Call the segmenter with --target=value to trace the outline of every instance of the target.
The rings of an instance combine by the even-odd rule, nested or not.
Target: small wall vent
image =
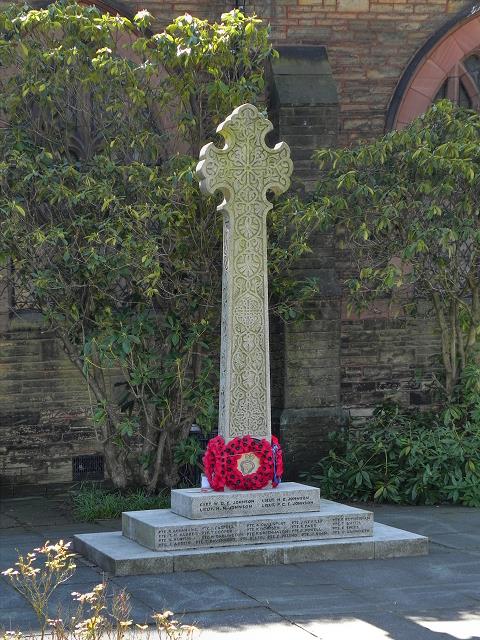
[[[104,480],[104,457],[101,455],[83,455],[81,456],[72,457],[72,477],[73,481]]]

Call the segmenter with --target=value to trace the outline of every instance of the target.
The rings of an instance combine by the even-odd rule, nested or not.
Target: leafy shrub
[[[180,485],[189,487],[198,485],[200,478],[200,473],[205,471],[201,461],[204,453],[205,452],[199,439],[190,435],[187,439],[179,443],[175,449],[174,460],[179,469],[180,481]]]
[[[109,490],[93,485],[82,485],[79,490],[72,493],[73,512],[76,520],[89,522],[100,519],[120,518],[123,511],[130,511],[165,508],[170,507],[169,496],[167,492],[161,492],[157,494],[150,494],[141,489],[131,491]]]
[[[207,434],[217,420],[218,371],[222,257],[222,214],[215,209],[219,199],[201,194],[195,170],[201,144],[216,140],[216,126],[243,101],[261,105],[264,98],[264,71],[266,62],[275,55],[269,40],[269,30],[257,19],[233,9],[214,24],[186,15],[177,18],[161,33],[151,33],[152,15],[142,10],[131,21],[70,0],[60,0],[44,9],[31,10],[17,3],[0,13],[0,88],[0,111],[7,126],[0,127],[0,265],[14,267],[3,271],[2,285],[29,291],[29,305],[44,316],[44,320],[88,385],[96,431],[102,446],[109,478],[116,487],[142,486],[150,492],[179,483],[174,455],[177,445],[187,438],[194,422]],[[272,312],[287,322],[301,314],[305,302],[317,288],[310,279],[292,277],[291,264],[308,251],[308,238],[317,219],[298,199],[277,200],[267,219],[269,227],[269,287]]]
[[[371,307],[379,300],[388,300],[393,308],[414,316],[426,313],[435,318],[441,340],[441,354],[444,371],[442,385],[450,400],[465,367],[477,355],[480,320],[480,153],[480,116],[477,112],[458,107],[447,99],[435,104],[422,116],[400,131],[392,131],[372,143],[344,149],[321,149],[315,155],[321,169],[315,200],[318,213],[325,223],[334,223],[344,232],[354,269],[348,282],[349,305],[356,310]]]
[[[478,395],[469,392],[466,379],[467,390],[462,403],[447,406],[441,413],[406,410],[392,404],[378,407],[369,421],[363,427],[347,429],[331,435],[332,447],[328,455],[318,462],[309,473],[303,474],[306,480],[321,487],[325,496],[334,499],[387,502],[403,504],[426,504],[451,503],[474,507],[480,507],[480,416]],[[471,367],[469,373],[478,372],[478,367]]]
[[[178,445],[175,451],[175,460],[178,464],[194,466],[198,464],[204,452],[201,444],[197,438],[191,436]]]

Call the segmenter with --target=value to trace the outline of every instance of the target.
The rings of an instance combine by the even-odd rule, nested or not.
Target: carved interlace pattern
[[[202,190],[211,194],[218,190],[223,193],[225,199],[219,208],[224,212],[224,264],[222,286],[222,310],[221,363],[219,432],[226,440],[246,434],[261,438],[270,438],[270,396],[268,322],[267,257],[266,215],[271,206],[266,197],[268,189],[280,194],[288,188],[293,167],[288,146],[284,143],[277,144],[273,150],[265,144],[265,134],[272,129],[271,123],[259,113],[255,107],[247,104],[236,109],[216,130],[225,138],[226,146],[220,150],[212,142],[202,149],[197,170]]]

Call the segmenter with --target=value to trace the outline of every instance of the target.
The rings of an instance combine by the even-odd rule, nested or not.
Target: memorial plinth
[[[308,486],[293,482],[286,482],[275,488],[252,491],[203,492],[199,488],[171,490],[171,508],[174,513],[191,519],[222,518],[236,516],[249,516],[316,511],[320,510],[320,490],[315,487]]]
[[[122,529],[123,535],[148,548],[157,551],[171,551],[179,549],[192,549],[278,542],[330,539],[334,538],[371,536],[373,531],[373,513],[342,505],[337,505],[333,508],[315,512],[231,517],[219,519],[187,520],[169,510],[160,510],[128,512],[122,514]]]
[[[307,562],[357,559],[369,560],[428,554],[428,538],[374,522],[370,512],[321,499],[319,511],[280,515],[196,520],[181,517],[168,510],[156,510],[125,514],[126,528],[123,532],[110,532],[76,535],[73,548],[103,569],[117,576],[166,573],[228,567],[255,566]],[[157,551],[150,547],[160,540],[155,537],[159,528],[163,528],[162,539],[167,540],[165,524],[176,527],[181,521],[183,529],[177,543],[172,536],[174,549]],[[225,538],[203,537],[206,530],[209,536],[227,521],[243,522],[242,531],[235,529],[241,537],[236,537],[230,545]],[[283,535],[297,531],[297,538],[285,541]],[[308,539],[299,539],[311,525],[316,532],[307,532]],[[243,539],[243,532],[247,529],[251,532],[248,539]],[[187,538],[194,547],[187,548],[183,546]],[[289,521],[288,525],[281,524],[285,519]]]

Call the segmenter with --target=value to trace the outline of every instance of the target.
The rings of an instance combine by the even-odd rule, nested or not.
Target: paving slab
[[[0,609],[0,631],[11,631],[22,630],[26,632],[39,631],[39,623],[37,618],[32,609],[25,603],[26,605]]]
[[[293,589],[299,585],[321,584],[336,585],[335,569],[330,563],[320,562],[309,563],[255,567],[246,567],[211,569],[207,573],[219,580],[231,585],[240,590],[245,591],[254,584],[258,588],[264,587],[271,589],[272,585],[292,588]],[[348,566],[352,563],[340,561],[334,565]],[[310,572],[304,570],[312,565],[316,568]],[[327,567],[334,571],[323,571]]]
[[[10,529],[14,528],[18,526],[18,521],[14,518],[5,513],[1,512],[0,515],[0,529]]]
[[[28,498],[19,498],[2,501],[5,503],[1,510],[3,514],[12,518],[26,526],[52,525],[57,524],[59,525],[71,522],[71,516],[61,508],[64,503],[64,499],[51,499],[47,500],[42,496],[37,496]]]
[[[116,528],[121,528],[121,519],[98,521],[91,523],[82,522],[76,523],[63,523],[59,525],[45,524],[31,525],[31,531],[45,539],[57,539],[61,537],[65,540],[71,540],[76,533],[89,532],[89,533],[115,529]]]
[[[29,534],[25,535],[15,534],[11,536],[0,536],[0,571],[2,571],[13,566],[18,558],[19,554],[25,554],[32,551],[41,545],[45,541],[42,537]]]
[[[391,526],[400,527],[420,533],[433,539],[439,535],[456,534],[458,529],[458,515],[456,519],[451,513],[442,520],[435,518],[410,515],[403,516],[399,515],[390,516],[375,513],[377,521],[383,522]],[[480,527],[480,519],[476,513],[466,513],[463,531],[466,533],[470,532],[475,533]]]
[[[157,611],[171,610],[177,614],[185,612],[211,611],[246,608],[261,606],[254,598],[212,577],[201,572],[187,572],[164,576],[143,576],[140,586],[138,578],[122,578],[113,580],[116,585],[124,587],[128,590],[130,585],[135,586],[135,598]]]
[[[462,532],[472,531],[476,532],[480,526],[480,509],[457,506],[408,507],[402,506],[394,507],[390,505],[369,505],[375,515],[375,520],[392,526],[398,526],[409,529],[421,534],[431,536],[435,534],[445,534],[459,532],[459,526]]]
[[[2,629],[9,630],[14,630],[20,628],[26,629],[37,628],[38,622],[33,610],[28,604],[22,595],[12,588],[8,581],[0,576],[0,632]]]
[[[89,593],[99,581],[93,581],[89,584],[75,582],[74,577],[71,581],[58,587],[53,594],[49,602],[49,613],[52,618],[60,618],[65,619],[74,615],[78,609],[78,603],[72,593]],[[130,602],[131,610],[130,617],[134,622],[139,624],[152,623],[153,608],[149,606],[136,597],[131,597]],[[107,589],[107,600],[111,601],[113,594],[122,590],[122,586],[108,582]]]
[[[333,564],[319,563],[315,562],[298,565],[298,569],[305,577],[305,583],[312,583],[316,580],[326,583],[333,583],[349,589],[357,589],[374,588],[380,585],[399,585],[412,583],[419,586],[452,585],[463,583],[478,584],[480,593],[480,557],[467,553],[445,553],[442,549],[441,560],[435,552],[435,548],[431,547],[430,555],[413,558],[406,557],[397,559],[393,562],[389,560],[378,560],[370,566],[367,571],[352,571],[352,563],[343,561]]]
[[[405,619],[415,624],[417,629],[428,630],[431,634],[432,640],[439,638],[443,638],[463,640],[480,640],[480,615],[449,609],[445,609],[433,615],[421,615],[405,616]]]
[[[7,529],[0,531],[0,549],[25,546],[31,544],[36,546],[44,541],[44,537],[37,533],[21,528],[14,531]]]
[[[480,541],[478,533],[453,532],[446,534],[436,534],[431,537],[435,543],[458,550],[462,549],[480,552]]]
[[[230,610],[218,612],[207,611],[179,616],[179,620],[185,624],[193,624],[200,629],[199,640],[225,640],[229,638],[236,640],[251,640],[255,638],[264,640],[269,638],[277,640],[312,640],[315,636],[300,626],[277,613],[265,608],[256,608],[254,609]]]
[[[295,622],[306,631],[312,634],[311,637],[326,640],[345,640],[350,639],[361,640],[454,640],[459,636],[442,633],[435,633],[430,629],[415,620],[390,612],[366,612],[347,615],[328,615],[322,618],[295,617]],[[475,640],[470,635],[467,640]]]
[[[443,535],[453,534],[454,541],[432,542],[429,555],[410,558],[378,559],[374,562],[348,560],[293,563],[275,566],[227,568],[149,576],[111,577],[112,588],[125,588],[131,596],[135,620],[142,623],[157,606],[164,604],[186,623],[196,623],[201,629],[200,640],[264,640],[270,637],[280,640],[345,640],[349,638],[356,640],[480,640],[480,553],[476,547],[475,537],[480,537],[480,528],[472,527],[480,515],[480,509],[448,507],[406,507],[365,505],[368,510],[373,510],[377,521],[421,533],[427,530]],[[34,614],[27,602],[3,578],[0,584],[0,627],[29,631],[39,629]],[[32,533],[32,525],[24,523],[20,517],[18,526],[0,528],[0,551],[15,561],[14,546],[25,552],[45,541],[42,532]],[[104,576],[79,558],[77,575],[58,594],[59,601],[69,602],[71,591],[85,592]],[[69,522],[59,525],[55,536],[55,526],[39,525],[51,540],[69,537],[79,529],[77,524]],[[85,532],[107,530],[98,522],[84,527]],[[42,509],[41,501],[31,502],[31,508]]]
[[[76,563],[76,569],[74,575],[71,580],[72,583],[79,584],[98,584],[104,582],[107,577],[105,572],[96,566],[86,566],[82,561],[77,558],[75,561]]]
[[[382,611],[380,604],[365,600],[359,592],[346,590],[338,587],[329,590],[318,585],[305,585],[293,592],[292,590],[280,589],[278,593],[273,593],[268,598],[265,594],[264,600],[260,600],[268,607],[292,620],[296,620],[298,617],[321,616],[326,616],[334,614],[346,614],[363,612]]]
[[[406,612],[411,613],[441,610],[446,607],[471,610],[480,613],[480,603],[471,596],[472,590],[472,584],[457,583],[454,591],[450,585],[407,586],[391,588],[387,586],[366,589],[362,589],[362,598],[373,604],[381,605],[382,610]]]
[[[287,617],[317,614],[327,614],[335,612],[354,611],[365,611],[378,610],[380,605],[365,600],[360,593],[344,589],[336,585],[302,585],[292,592],[291,586],[277,586],[273,589],[264,586],[259,588],[254,583],[249,587],[245,588],[245,592],[259,602],[273,610]]]
[[[25,603],[23,596],[11,586],[7,580],[2,577],[0,580],[0,609],[9,609],[22,608]]]

